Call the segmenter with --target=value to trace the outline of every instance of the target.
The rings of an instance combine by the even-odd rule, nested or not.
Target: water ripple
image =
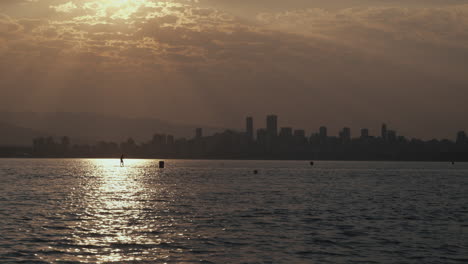
[[[115,160],[10,160],[0,160],[0,260],[7,263],[466,263],[468,258],[468,164],[458,163],[456,168],[439,163],[319,162],[312,168],[303,162],[229,161],[167,161],[165,170],[158,169],[156,160],[129,160],[126,167],[121,168]],[[251,174],[253,168],[263,172],[256,175]]]

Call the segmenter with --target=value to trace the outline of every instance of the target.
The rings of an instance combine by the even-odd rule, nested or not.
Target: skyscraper
[[[305,138],[305,130],[299,129],[295,130],[294,131],[294,137],[303,138]]]
[[[381,132],[381,137],[383,140],[387,140],[387,127],[385,123],[383,125],[382,123]]]
[[[153,135],[152,143],[156,145],[157,146],[161,146],[165,144],[167,140],[166,135],[162,134],[157,134]]]
[[[282,127],[280,131],[279,136],[284,138],[285,137],[291,137],[293,134],[293,129],[290,127]]]
[[[269,137],[276,137],[278,132],[277,130],[278,128],[277,123],[278,117],[275,115],[268,115],[267,118],[267,132]]]
[[[321,140],[326,140],[327,136],[327,127],[323,126],[321,128],[320,126],[319,132],[319,136]]]
[[[458,144],[464,144],[468,142],[467,140],[467,136],[465,132],[466,131],[460,131],[457,133],[457,137],[456,142]]]
[[[351,139],[351,129],[347,127],[344,127],[342,131],[340,133],[340,139],[344,142],[349,142]]]
[[[267,141],[267,133],[266,129],[258,129],[257,132],[257,142],[261,145],[266,145]]]
[[[253,118],[251,117],[247,117],[246,120],[246,135],[250,141],[254,139],[254,131]]]
[[[386,140],[390,142],[395,142],[397,139],[397,135],[396,131],[392,130],[388,130],[387,133]]]

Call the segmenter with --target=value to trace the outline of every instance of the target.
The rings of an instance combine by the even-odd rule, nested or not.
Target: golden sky
[[[452,137],[457,130],[468,129],[468,15],[468,1],[411,0],[403,1],[363,0],[236,0],[153,1],[149,0],[0,0],[0,111],[90,111],[135,116],[148,116],[185,123],[200,123],[214,126],[241,127],[245,115],[252,115],[263,122],[263,116],[269,113],[280,114],[280,126],[293,126],[316,130],[321,124],[337,129],[343,126],[376,128],[384,121],[399,129],[403,134],[417,136]]]

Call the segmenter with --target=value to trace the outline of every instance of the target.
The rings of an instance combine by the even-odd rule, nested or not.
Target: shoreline
[[[272,159],[264,158],[254,158],[250,159],[240,158],[239,159],[233,158],[199,158],[195,157],[191,158],[158,157],[129,157],[125,160],[173,160],[182,161],[186,160],[195,161],[260,161],[258,162],[267,161],[284,161],[288,162],[292,161],[303,162],[308,162],[312,161],[317,162],[407,162],[448,163],[454,162],[457,163],[468,163],[468,160],[430,160],[426,159],[416,160],[404,160],[376,159],[372,160],[368,159],[291,159],[277,158],[279,159],[271,158]],[[11,156],[9,157],[0,157],[0,160],[13,159],[24,159],[45,160],[49,159],[64,160],[85,159],[100,160],[104,159],[109,160],[118,160],[121,158],[117,157],[29,157]]]

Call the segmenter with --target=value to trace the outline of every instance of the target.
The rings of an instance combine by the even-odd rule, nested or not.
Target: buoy
[[[310,163],[311,166],[314,166],[314,162],[312,160]]]
[[[165,166],[165,162],[163,161],[159,161],[159,168],[164,168]]]
[[[258,174],[258,170],[254,170],[253,172],[254,174]]]
[[[455,163],[456,162],[452,161],[452,165],[455,165]]]

